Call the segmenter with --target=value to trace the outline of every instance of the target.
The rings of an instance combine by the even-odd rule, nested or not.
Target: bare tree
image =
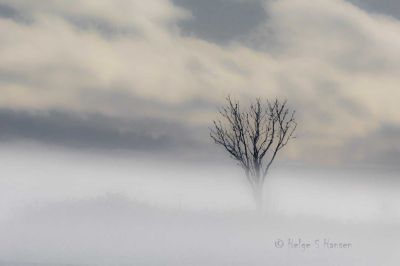
[[[295,120],[295,111],[287,107],[287,101],[280,101],[276,98],[273,102],[267,101],[264,104],[259,97],[252,103],[248,109],[243,112],[240,108],[239,102],[233,100],[228,95],[227,100],[227,105],[219,109],[220,120],[213,121],[213,126],[210,130],[210,135],[216,144],[223,146],[232,158],[243,168],[248,181],[251,187],[258,209],[262,209],[263,195],[263,187],[266,176],[279,151],[288,144],[289,140],[294,138],[293,134],[296,130],[297,124]]]

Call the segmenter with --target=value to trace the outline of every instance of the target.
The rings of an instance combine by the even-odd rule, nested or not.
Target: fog
[[[162,155],[145,153],[127,154],[116,152],[104,153],[76,151],[56,148],[20,145],[15,147],[5,146],[0,150],[0,165],[2,172],[0,179],[0,265],[398,265],[400,255],[396,251],[400,243],[400,185],[396,171],[384,171],[375,168],[317,169],[303,166],[283,165],[274,168],[265,185],[265,211],[261,214],[256,212],[249,188],[239,168],[228,161],[198,162],[187,160],[175,160]],[[315,240],[324,243],[325,239],[330,242],[351,243],[351,248],[337,248],[315,247]],[[295,248],[289,242],[299,240],[311,243],[310,248]],[[283,240],[283,247],[275,246],[278,240]]]

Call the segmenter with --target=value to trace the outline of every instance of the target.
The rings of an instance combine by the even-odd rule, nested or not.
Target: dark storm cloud
[[[62,13],[57,15],[72,25],[77,29],[83,31],[93,31],[98,33],[106,38],[112,38],[120,36],[139,36],[139,31],[131,25],[127,26],[115,25],[109,21],[100,17],[84,15]],[[32,24],[35,20],[35,15],[36,9],[28,8],[16,8],[6,4],[0,3],[0,18],[10,19],[18,23],[27,24]]]
[[[29,17],[22,13],[18,10],[5,4],[0,3],[0,18],[4,18],[13,20],[19,23],[26,23],[31,22],[31,19]]]
[[[179,25],[182,29],[184,34],[196,36],[217,43],[225,43],[236,39],[252,30],[265,20],[266,16],[261,1],[215,0],[204,0],[200,1],[196,0],[173,0],[174,3],[187,9],[192,13],[194,19],[184,20],[179,23]]]
[[[183,114],[194,111],[204,111],[217,110],[218,105],[215,101],[202,98],[199,97],[185,101],[181,103],[167,103],[162,101],[158,98],[144,98],[129,92],[127,90],[121,89],[108,90],[101,91],[94,89],[81,89],[80,94],[80,98],[88,105],[95,105],[100,103],[102,107],[109,107],[118,106],[118,109],[125,114],[136,117],[141,114],[146,113],[150,113],[156,110],[163,114],[174,114],[176,115]]]
[[[139,118],[132,120],[106,116],[98,114],[78,114],[69,112],[55,111],[42,111],[38,112],[18,111],[0,109],[0,140],[5,141],[11,141],[30,140],[48,144],[52,144],[78,148],[141,150],[169,150],[187,145],[194,145],[188,143],[191,135],[190,130],[179,124],[155,119]]]
[[[4,18],[14,18],[18,14],[16,10],[6,5],[2,4],[0,4],[0,16]]]
[[[397,0],[346,0],[349,2],[356,5],[361,8],[366,10],[370,12],[379,13],[392,16],[398,19],[400,18],[400,2]]]
[[[389,165],[394,167],[399,168],[400,150],[400,126],[391,124],[383,124],[374,131],[368,134],[367,136],[355,139],[354,139],[347,144],[347,153],[351,156],[357,156],[357,154],[362,154],[366,157],[362,158],[364,163],[370,164]]]
[[[127,37],[128,36],[138,36],[139,34],[138,30],[131,26],[125,26],[125,27],[113,25],[113,24],[107,21],[94,17],[72,16],[65,16],[64,19],[76,27],[77,29],[85,31],[94,31],[100,34],[104,37],[109,38],[113,38],[121,36]]]

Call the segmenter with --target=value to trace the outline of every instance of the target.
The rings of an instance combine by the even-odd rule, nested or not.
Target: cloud
[[[365,137],[352,139],[347,142],[347,150],[350,155],[351,159],[368,164],[386,166],[390,166],[398,168],[398,159],[400,155],[400,126],[398,125],[384,124],[374,131],[368,133]]]
[[[379,1],[369,0],[348,0],[348,2],[350,2],[370,12],[377,13],[381,13],[383,14],[392,16],[398,19],[400,18],[400,10],[399,6],[398,1],[394,0],[383,0]]]
[[[55,110],[30,112],[26,111],[15,111],[4,109],[0,109],[0,140],[4,142],[22,141],[20,140],[38,142],[53,145],[58,145],[81,149],[143,151],[168,151],[173,153],[185,146],[191,147],[196,145],[195,139],[186,136],[194,136],[191,130],[182,125],[177,123],[153,119],[139,118],[133,119],[123,119],[116,117],[108,117],[101,114],[91,113],[75,113]]]
[[[235,40],[237,40],[242,36],[247,35],[247,33],[260,24],[263,23],[266,18],[266,14],[263,9],[261,1],[255,0],[246,1],[236,0],[205,0],[201,1],[191,0],[174,0],[173,2],[177,5],[184,7],[191,11],[193,18],[179,21],[178,25],[182,30],[182,34],[189,36],[193,35],[205,40],[223,45]]]
[[[68,112],[97,113],[119,117],[136,116],[171,120],[205,129],[215,115],[215,107],[223,102],[224,97],[229,93],[244,101],[256,96],[287,98],[292,106],[298,110],[299,125],[298,138],[285,154],[292,159],[311,162],[339,163],[346,151],[345,145],[351,139],[363,137],[380,128],[382,124],[400,124],[400,118],[397,106],[400,60],[396,47],[400,44],[400,23],[392,17],[370,13],[344,1],[323,0],[313,1],[299,0],[265,1],[264,6],[266,20],[252,30],[246,22],[248,32],[239,39],[221,44],[208,41],[202,34],[188,35],[182,23],[196,20],[194,10],[186,10],[171,1],[164,0],[155,2],[130,0],[106,1],[59,1],[47,0],[38,2],[1,0],[0,27],[2,34],[0,45],[0,106],[7,109],[38,110],[64,110]]]

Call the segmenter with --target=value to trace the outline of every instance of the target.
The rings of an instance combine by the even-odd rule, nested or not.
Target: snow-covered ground
[[[265,187],[265,212],[261,215],[254,212],[252,199],[239,169],[215,166],[199,167],[194,164],[174,164],[160,160],[150,160],[141,158],[96,156],[89,154],[60,153],[48,150],[18,150],[0,151],[0,165],[2,172],[0,179],[0,265],[250,265],[308,265],[334,265],[397,266],[400,261],[398,250],[400,243],[400,182],[396,178],[396,172],[318,171],[291,169],[273,171]],[[330,248],[328,243],[345,243],[347,248]],[[298,241],[304,245],[295,246]]]

